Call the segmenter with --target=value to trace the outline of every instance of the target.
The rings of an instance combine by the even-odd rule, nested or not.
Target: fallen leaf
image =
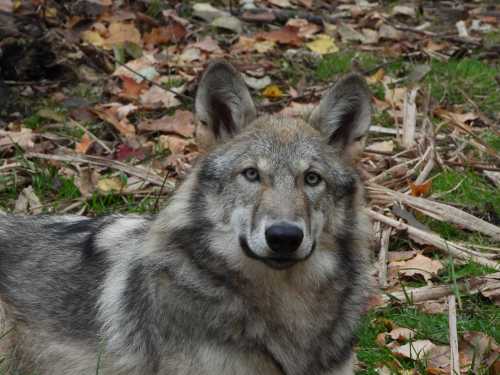
[[[246,84],[250,87],[255,90],[261,90],[270,85],[271,85],[271,79],[269,76],[265,76],[261,78],[257,78],[249,76],[250,75],[243,74],[243,77]]]
[[[376,142],[370,144],[365,148],[369,151],[375,151],[380,152],[389,153],[393,152],[395,146],[393,141],[391,139],[390,141],[386,141]]]
[[[283,8],[292,8],[294,7],[290,2],[289,0],[267,0],[267,2],[273,5]]]
[[[139,123],[138,128],[141,131],[157,131],[167,133],[174,133],[180,135],[184,137],[192,137],[194,132],[194,117],[192,112],[181,110],[177,110],[173,116],[164,116],[159,119],[153,120],[149,120]]]
[[[92,168],[88,167],[89,168],[81,168],[78,175],[75,179],[75,184],[84,198],[90,197],[96,189],[100,176],[99,172]]]
[[[232,16],[222,16],[224,17],[219,17],[213,20],[211,23],[212,26],[237,33],[237,34],[241,34],[243,30],[242,27],[241,21],[236,17]]]
[[[144,149],[143,151],[140,147],[139,149],[133,148],[125,144],[121,144],[117,146],[116,151],[114,157],[115,160],[122,161],[128,160],[132,158],[139,160],[143,160],[145,157]]]
[[[82,32],[81,35],[82,40],[87,43],[91,44],[96,47],[103,47],[105,43],[105,41],[101,34],[96,31],[87,30]]]
[[[416,11],[415,7],[410,6],[406,5],[397,5],[393,8],[392,13],[394,15],[402,15],[414,18],[416,17]]]
[[[397,262],[392,263],[391,265],[398,268],[398,272],[403,275],[408,277],[412,277],[416,275],[419,275],[423,277],[425,281],[429,281],[432,277],[437,276],[439,269],[440,271],[443,267],[440,261],[431,259],[418,253],[415,257],[407,261]]]
[[[419,310],[428,314],[442,314],[447,312],[448,311],[448,307],[447,300],[443,298],[444,299],[433,301],[425,301],[416,305]]]
[[[130,77],[126,76],[121,76],[122,84],[123,84],[122,88],[122,92],[123,96],[130,98],[137,98],[140,96],[141,92],[148,88],[148,84],[145,80],[139,83],[134,79]]]
[[[113,46],[127,42],[134,43],[138,45],[142,45],[142,40],[141,35],[139,31],[133,23],[116,22],[112,22],[108,28],[108,32],[109,36],[105,39],[104,44],[104,48],[111,49]]]
[[[30,128],[21,127],[20,131],[5,131],[0,128],[0,149],[5,148],[9,148],[14,146],[18,146],[24,150],[28,150],[32,149],[35,145],[34,141],[35,135]]]
[[[407,328],[399,327],[394,329],[388,334],[392,339],[397,341],[402,342],[408,341],[414,338],[416,334],[413,330]]]
[[[342,41],[342,42],[346,43],[347,42],[359,42],[363,43],[365,40],[365,36],[361,33],[350,26],[345,24],[340,24],[337,30],[341,37]]]
[[[294,27],[298,29],[298,33],[299,37],[306,39],[310,39],[311,38],[322,29],[321,28],[318,24],[311,23],[304,19],[298,18],[291,18],[286,24],[286,25]]]
[[[162,108],[169,108],[177,106],[181,104],[174,93],[165,90],[159,87],[154,85],[148,90],[141,94],[140,99],[141,104],[147,108],[153,109]]]
[[[75,151],[80,154],[86,154],[94,142],[87,133],[84,133],[80,141],[80,142],[75,145]]]
[[[446,374],[450,374],[450,363],[451,351],[449,346],[439,345],[440,346],[435,346],[428,352],[427,359],[427,371],[431,374],[435,375]]]
[[[400,346],[396,342],[390,344],[395,344],[388,348],[396,355],[414,360],[420,360],[426,357],[433,349],[436,345],[429,340],[417,340]]]
[[[339,48],[335,44],[334,40],[330,36],[325,34],[321,34],[313,41],[306,44],[307,47],[314,52],[318,53],[322,55],[338,52]]]
[[[133,124],[131,124],[127,118],[119,118],[118,111],[121,106],[121,104],[111,103],[105,106],[97,106],[94,110],[98,117],[107,122],[111,124],[124,136],[129,137],[135,135],[135,128]]]
[[[367,78],[367,83],[371,84],[375,84],[378,83],[382,81],[385,75],[385,72],[383,68],[379,68],[374,74]]]
[[[183,154],[187,148],[192,142],[192,141],[173,135],[161,135],[158,140],[158,143],[164,148],[170,150],[174,154]]]
[[[282,91],[277,85],[273,84],[268,86],[263,90],[262,95],[269,98],[274,99],[282,97],[284,95]]]
[[[0,0],[0,11],[7,12],[11,13],[14,9],[14,8],[13,4],[11,0]]]
[[[396,41],[401,41],[404,37],[404,33],[398,30],[392,26],[386,24],[382,24],[379,30],[379,34],[380,38],[385,39]]]
[[[300,46],[302,43],[302,41],[298,34],[298,28],[290,26],[285,26],[280,29],[268,32],[260,32],[254,35],[256,38],[275,42],[282,44],[287,44],[295,46]]]
[[[18,197],[15,203],[15,207],[14,212],[17,213],[23,213],[28,214],[26,213],[38,214],[42,213],[43,206],[40,200],[35,193],[31,185],[22,190],[21,194]]]
[[[186,36],[187,32],[186,28],[181,24],[177,22],[171,22],[166,26],[158,27],[154,28],[149,32],[145,34],[143,40],[145,45],[153,46],[170,43],[170,42],[177,43],[179,42]]]
[[[100,178],[97,184],[97,189],[103,193],[116,192],[121,192],[125,186],[125,185],[122,179],[118,177],[109,177],[105,178]]]
[[[158,62],[152,54],[148,53],[144,53],[144,55],[138,59],[132,60],[126,63],[125,66],[120,66],[114,71],[112,75],[121,77],[126,76],[134,79],[139,83],[143,81],[144,77],[150,80],[154,80],[159,74],[153,66]],[[137,72],[138,74],[134,73]]]
[[[429,180],[421,184],[417,184],[412,182],[411,181],[409,185],[411,190],[411,195],[416,197],[427,196],[429,193],[432,186],[432,180]]]
[[[197,48],[205,52],[212,53],[221,53],[222,51],[218,44],[216,40],[215,40],[210,36],[206,37],[200,41],[193,44],[192,46]]]
[[[229,16],[230,14],[226,12],[220,10],[208,3],[197,3],[193,5],[193,16],[200,18],[208,22],[210,22],[219,17]]]
[[[184,63],[188,63],[202,59],[201,58],[201,50],[198,48],[191,46],[187,46],[183,51],[179,57],[179,60],[183,62]]]

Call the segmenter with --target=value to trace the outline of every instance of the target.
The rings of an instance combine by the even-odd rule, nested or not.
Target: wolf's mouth
[[[270,267],[277,270],[283,270],[289,268],[300,261],[304,261],[310,257],[313,252],[315,248],[316,243],[313,243],[311,250],[308,255],[304,258],[278,257],[263,257],[258,255],[252,251],[249,245],[247,240],[244,236],[240,236],[239,239],[240,245],[244,253],[250,258],[258,260],[264,263]]]

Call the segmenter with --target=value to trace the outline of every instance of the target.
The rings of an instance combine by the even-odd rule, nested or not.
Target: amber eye
[[[243,170],[242,174],[248,181],[253,182],[259,181],[260,179],[259,173],[257,169],[252,167],[250,167]]]
[[[305,176],[305,183],[310,186],[317,186],[322,180],[321,176],[318,174],[314,172],[307,172]]]

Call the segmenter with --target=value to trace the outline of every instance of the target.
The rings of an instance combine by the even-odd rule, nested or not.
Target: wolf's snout
[[[297,226],[285,223],[278,223],[270,226],[265,232],[266,242],[271,250],[281,255],[289,255],[297,250],[302,242],[304,235],[302,230]]]

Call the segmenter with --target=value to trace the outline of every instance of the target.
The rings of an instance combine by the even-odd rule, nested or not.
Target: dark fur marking
[[[130,270],[127,279],[127,286],[124,292],[124,299],[126,302],[124,306],[126,313],[130,318],[129,321],[137,322],[133,329],[129,334],[129,339],[131,343],[136,342],[141,342],[144,346],[133,348],[138,352],[144,350],[148,358],[148,366],[155,374],[158,370],[160,365],[160,336],[159,329],[160,325],[157,318],[159,314],[157,310],[156,301],[158,301],[155,291],[148,287],[149,282],[146,280],[151,276],[152,270],[147,269],[143,264],[139,263],[133,266]]]

